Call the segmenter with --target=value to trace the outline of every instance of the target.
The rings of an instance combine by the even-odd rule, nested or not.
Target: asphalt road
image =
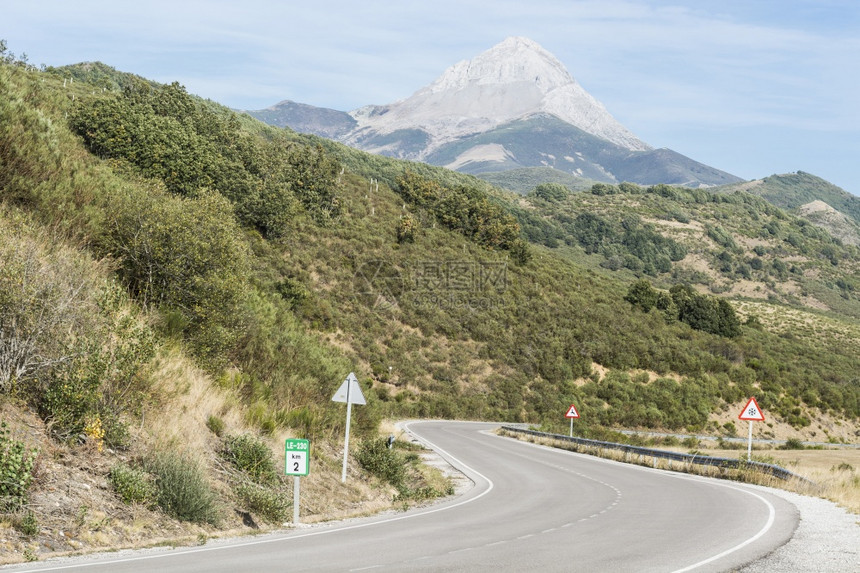
[[[799,519],[796,508],[785,500],[739,484],[645,468],[537,446],[489,434],[492,424],[456,422],[413,422],[409,429],[475,482],[465,494],[424,509],[267,536],[214,543],[198,548],[150,551],[17,567],[13,570],[42,571],[146,572],[327,571],[478,571],[511,572],[535,571],[632,572],[730,571],[766,555],[790,539]]]

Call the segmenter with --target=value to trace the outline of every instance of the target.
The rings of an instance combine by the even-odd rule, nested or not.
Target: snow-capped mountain
[[[551,167],[581,178],[610,182],[629,181],[642,184],[665,183],[704,186],[737,182],[738,178],[667,149],[653,149],[613,118],[603,105],[582,88],[559,60],[532,40],[521,37],[510,37],[474,58],[452,65],[436,80],[404,100],[385,105],[366,106],[347,113],[284,102],[250,114],[272,124],[329,137],[369,152],[435,164],[475,174],[531,167]]]
[[[444,144],[466,136],[489,131],[510,122],[540,114],[553,116],[590,134],[630,150],[644,151],[650,148],[611,116],[604,106],[582,88],[555,57],[536,43],[526,38],[511,37],[471,60],[459,62],[448,69],[436,80],[407,99],[386,106],[367,106],[350,113],[359,124],[346,140],[360,145],[374,136],[384,136],[405,129],[420,129],[429,135],[428,145],[413,158],[421,159]]]

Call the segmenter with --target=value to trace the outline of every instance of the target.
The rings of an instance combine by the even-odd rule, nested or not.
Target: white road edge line
[[[753,536],[735,546],[704,560],[681,569],[676,570],[671,573],[683,573],[697,568],[722,558],[756,541],[768,532],[775,522],[776,511],[774,507],[768,500],[754,492],[741,488],[735,487],[728,485],[722,485],[725,487],[748,494],[760,500],[768,507],[769,513],[768,519],[763,528]]]
[[[688,474],[680,474],[676,472],[668,472],[668,475],[681,479],[689,479],[699,481],[706,481],[722,487],[742,492],[758,499],[767,506],[769,513],[767,521],[761,530],[751,537],[741,543],[718,554],[696,563],[675,571],[671,573],[685,573],[722,558],[741,549],[757,540],[767,533],[774,524],[776,511],[774,507],[767,499],[749,490],[726,484],[715,478],[706,480],[702,477]],[[543,448],[571,455],[588,455],[534,443],[516,440],[521,443],[532,447]],[[630,468],[645,471],[655,471],[650,468],[625,463]],[[590,459],[611,463],[624,463],[589,455]],[[515,439],[499,436],[491,432],[483,432],[488,435],[494,435],[502,439]],[[578,521],[583,521],[591,518],[583,518]]]
[[[328,534],[395,522],[450,510],[478,500],[493,490],[494,484],[490,479],[424,438],[419,438],[422,442],[441,455],[463,472],[470,471],[487,482],[487,489],[475,497],[450,505],[433,508],[413,514],[403,515],[382,520],[342,527],[338,527],[296,535],[285,536],[243,543],[167,552],[153,555],[136,556],[122,559],[74,564],[63,565],[43,568],[22,570],[30,573],[76,569],[85,567],[108,566],[114,564],[165,558],[240,547],[246,547],[278,542],[287,542],[297,539]],[[409,426],[414,422],[409,422],[403,425],[411,433]]]

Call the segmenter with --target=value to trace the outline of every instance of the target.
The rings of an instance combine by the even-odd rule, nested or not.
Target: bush
[[[115,202],[116,211],[106,243],[107,250],[117,255],[121,274],[135,298],[143,304],[158,307],[171,316],[170,323],[183,325],[197,352],[203,357],[217,363],[238,339],[245,323],[244,301],[247,296],[250,252],[228,202],[217,193],[201,192],[193,198],[174,197],[163,193],[132,191],[118,197]]]
[[[32,511],[27,511],[17,524],[18,531],[27,536],[33,536],[38,534],[40,530],[40,526],[37,518]]]
[[[218,519],[218,511],[215,494],[206,480],[198,463],[186,455],[173,451],[157,452],[145,462],[145,469],[156,477],[156,503],[166,513],[182,521],[216,524]]]
[[[364,441],[359,449],[356,459],[363,468],[372,474],[384,480],[400,490],[405,488],[406,471],[404,461],[394,450],[389,449],[384,438]]]
[[[155,502],[157,490],[151,476],[145,472],[120,463],[112,467],[107,478],[114,489],[125,504],[139,504],[149,506]]]
[[[801,450],[805,449],[803,442],[797,438],[789,438],[785,443],[777,448],[784,450]]]
[[[261,439],[249,434],[245,434],[237,436],[228,436],[225,440],[222,456],[234,466],[247,475],[256,483],[269,484],[276,483],[278,479],[278,474],[271,449]]]
[[[15,511],[24,505],[27,500],[27,492],[33,476],[33,471],[38,449],[28,449],[23,442],[11,438],[5,422],[0,422],[0,511]]]
[[[219,417],[211,415],[207,419],[206,426],[210,431],[218,437],[221,437],[223,433],[225,428],[225,424],[223,420]]]
[[[274,488],[262,486],[252,482],[242,482],[235,490],[237,494],[247,505],[248,509],[269,522],[283,522],[289,514],[291,503],[283,491]]]

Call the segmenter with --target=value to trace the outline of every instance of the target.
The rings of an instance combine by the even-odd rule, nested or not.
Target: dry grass
[[[149,547],[156,545],[182,546],[199,544],[210,538],[243,535],[260,531],[243,525],[241,516],[234,512],[235,503],[230,480],[217,454],[220,441],[206,426],[208,416],[217,416],[223,421],[225,434],[237,434],[254,431],[245,421],[246,411],[228,383],[218,384],[175,349],[162,349],[151,370],[153,387],[142,416],[131,428],[132,440],[131,450],[124,452],[98,451],[96,447],[61,444],[50,439],[42,420],[22,404],[0,398],[0,418],[9,423],[15,438],[41,450],[29,506],[38,518],[41,533],[28,537],[15,528],[17,516],[0,515],[0,565],[58,556],[116,549]],[[206,468],[207,476],[223,502],[222,520],[217,527],[175,521],[161,511],[123,504],[113,492],[107,480],[109,468],[117,462],[138,459],[154,448],[177,448],[197,457]],[[311,474],[302,479],[301,522],[309,523],[363,516],[401,507],[393,503],[394,490],[368,479],[350,457],[347,484],[341,484],[342,443],[319,440],[312,447]],[[277,461],[283,459],[283,440],[290,432],[280,431],[266,438]]]
[[[754,459],[758,458],[785,468],[792,472],[817,484],[818,488],[809,488],[796,483],[794,487],[783,487],[787,489],[816,496],[831,500],[855,514],[860,514],[860,449],[810,449],[800,450],[756,449],[752,451]],[[703,454],[716,457],[736,457],[747,454],[745,450],[700,449]]]
[[[144,410],[144,420],[150,439],[157,444],[181,444],[183,449],[200,452],[209,450],[213,436],[205,424],[210,415],[219,416],[225,423],[225,432],[230,433],[240,433],[247,430],[238,407],[234,407],[239,401],[227,391],[218,390],[209,376],[176,351],[166,351],[157,361],[154,374],[156,395],[155,402]]]
[[[848,444],[856,444],[860,435],[860,427],[854,422],[828,414],[822,414],[819,410],[810,409],[811,425],[797,429],[775,415],[765,412],[766,419],[764,423],[757,422],[753,424],[753,439],[767,439],[784,441],[794,438],[802,441],[826,443],[831,441]],[[747,422],[740,421],[737,417],[742,410],[746,403],[747,399],[731,404],[726,404],[717,412],[713,412],[708,419],[721,428],[727,422],[734,423],[737,430],[737,437],[746,437],[748,430]]]
[[[735,307],[740,317],[745,320],[750,314],[755,314],[768,330],[777,334],[791,333],[795,337],[814,342],[820,340],[833,340],[855,347],[860,347],[860,326],[855,322],[815,313],[799,308],[791,308],[755,301],[737,301]]]
[[[580,445],[565,441],[501,431],[501,435],[530,442],[614,460],[657,468],[768,486],[831,500],[854,514],[860,514],[860,450],[853,449],[813,450],[754,450],[753,459],[782,466],[797,475],[810,481],[791,480],[787,481],[754,471],[716,468],[630,454],[620,451]],[[721,450],[699,448],[698,452],[704,455],[737,459],[746,456],[746,450]],[[670,448],[666,450],[687,452],[682,448]]]

